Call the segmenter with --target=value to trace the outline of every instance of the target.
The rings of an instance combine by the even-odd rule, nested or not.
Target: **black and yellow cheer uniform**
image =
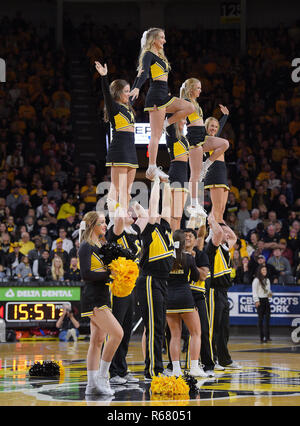
[[[121,246],[126,249],[130,249],[135,256],[135,262],[139,263],[139,256],[141,249],[141,234],[139,226],[135,224],[132,224],[131,227],[137,233],[133,234],[128,233],[124,230],[119,236],[114,233],[114,228],[113,226],[108,229],[105,237],[108,242],[115,242]]]
[[[150,86],[146,96],[144,111],[150,111],[154,110],[154,105],[159,109],[164,108],[171,104],[176,98],[169,95],[168,83],[165,81],[157,80],[158,78],[168,74],[170,70],[168,63],[154,53],[150,51],[146,51],[143,57],[142,62],[142,67],[143,71],[139,77],[137,77],[133,85],[133,88],[141,89],[142,86],[149,77],[150,79]]]
[[[198,126],[188,126],[192,123],[197,120],[202,118],[203,120],[203,112],[201,107],[200,106],[196,108],[196,109],[192,114],[188,115],[186,119],[187,125],[187,138],[189,142],[190,146],[190,149],[200,146],[201,146],[205,143],[205,139],[207,135],[206,129],[204,125]],[[186,98],[185,100],[191,102],[190,99]]]
[[[134,114],[128,106],[114,101],[111,95],[107,76],[102,76],[101,78],[104,100],[108,115],[109,120],[112,127],[112,140],[109,146],[106,161],[106,167],[114,166],[136,168],[138,168],[138,163],[134,136],[134,132],[125,131],[120,129],[125,129],[134,125],[135,121]]]
[[[110,376],[111,378],[115,376],[124,377],[128,372],[126,358],[128,350],[131,334],[134,312],[134,304],[135,300],[134,291],[131,294],[125,297],[119,297],[111,295],[111,305],[113,314],[123,328],[124,336],[112,360],[110,367]],[[136,262],[138,262],[141,249],[140,236],[140,229],[138,225],[133,224],[132,227],[137,234],[130,234],[124,231],[119,235],[114,234],[114,226],[109,228],[106,234],[106,240],[109,242],[115,242],[123,247],[132,251],[136,257]]]
[[[229,192],[230,188],[228,182],[227,173],[227,169],[225,161],[215,160],[208,169],[204,179],[204,189],[216,188],[220,188],[219,187],[227,189]],[[216,136],[219,136],[227,120],[228,116],[224,114],[221,118],[219,122],[220,126],[219,130]],[[205,159],[209,158],[212,152],[205,153]]]
[[[201,351],[200,355],[203,366],[204,371],[210,370],[214,370],[213,352],[212,345],[212,341],[210,337],[210,332],[209,309],[207,303],[206,296],[209,292],[210,278],[210,271],[205,281],[192,281],[191,279],[190,285],[195,305],[198,311],[199,316],[201,325]],[[196,246],[193,250],[195,253],[195,262],[198,268],[205,267],[210,268],[208,256],[204,251],[200,251]],[[189,350],[187,356],[187,363],[186,367],[189,368]]]
[[[137,296],[141,311],[144,324],[146,331],[146,352],[145,367],[144,371],[145,377],[150,378],[163,372],[162,351],[165,327],[165,323],[167,292],[167,281],[174,262],[174,247],[172,233],[169,223],[162,218],[160,223],[150,224],[148,223],[141,235],[142,244],[142,248],[139,266],[140,266],[140,274],[136,284]]]
[[[106,270],[105,266],[100,257],[99,252],[100,246],[92,245],[85,241],[83,241],[80,246],[78,254],[79,258],[80,269],[81,277],[84,282],[84,286],[82,290],[81,301],[81,317],[88,317],[93,315],[93,310],[95,307],[100,310],[108,308],[110,309],[110,297],[109,286],[105,284],[109,279],[110,272]]]
[[[190,280],[194,281],[198,281],[199,277],[199,272],[196,265],[194,258],[191,254],[185,253],[185,264],[180,269],[172,270],[167,281],[168,285],[167,308],[166,312],[169,314],[176,313],[182,313],[191,312],[195,310],[195,305],[191,290],[189,283]]]
[[[179,139],[176,130],[175,123],[167,127],[166,140],[167,149],[169,154],[170,160],[170,167],[168,172],[171,189],[177,191],[188,191],[188,187],[186,187],[188,180],[188,161],[178,160],[181,157],[189,154],[189,143],[187,139],[181,134]]]
[[[231,272],[229,248],[225,245],[215,246],[211,239],[205,249],[209,259],[211,275],[209,301],[211,334],[213,345],[214,359],[218,359],[219,364],[223,366],[231,364],[232,360],[227,347],[229,336],[229,312],[230,310],[228,298],[228,289],[231,285],[231,280],[230,276]]]

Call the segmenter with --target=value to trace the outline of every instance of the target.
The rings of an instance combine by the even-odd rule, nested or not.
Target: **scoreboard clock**
[[[7,286],[0,286],[0,317],[6,321],[7,327],[13,328],[34,327],[56,328],[56,323],[63,311],[64,305],[67,305],[79,314],[80,312],[80,306],[81,286],[49,286],[45,287],[39,286],[18,286]]]
[[[7,323],[14,322],[27,322],[40,321],[38,322],[47,321],[45,322],[57,321],[61,315],[63,311],[63,306],[67,304],[71,308],[71,304],[68,302],[39,302],[41,303],[33,302],[6,302],[5,319]]]

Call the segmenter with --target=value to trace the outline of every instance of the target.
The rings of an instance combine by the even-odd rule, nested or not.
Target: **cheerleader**
[[[185,233],[181,230],[174,231],[174,244],[176,256],[174,264],[168,279],[168,292],[166,316],[171,335],[169,347],[172,364],[173,375],[178,376],[182,375],[180,364],[180,348],[182,329],[182,319],[187,327],[191,336],[190,343],[191,366],[189,375],[199,377],[207,377],[207,375],[199,365],[199,361],[201,342],[201,330],[200,321],[189,284],[189,280],[198,281],[200,275],[193,257],[191,254],[185,252]]]
[[[139,74],[134,82],[133,89],[130,94],[133,100],[138,98],[140,89],[149,76],[150,79],[150,87],[146,95],[145,106],[144,110],[149,112],[149,118],[151,130],[151,136],[149,144],[149,166],[146,172],[146,177],[152,181],[157,175],[163,181],[168,181],[168,175],[161,170],[156,165],[159,141],[163,131],[167,126],[176,122],[194,112],[194,105],[182,99],[175,97],[169,95],[168,82],[168,74],[170,71],[170,65],[164,53],[164,44],[166,43],[165,34],[163,30],[159,28],[151,28],[144,32],[141,42],[141,51],[139,57],[138,70]],[[171,117],[165,119],[166,113],[172,113]]]
[[[93,395],[102,394],[113,395],[114,393],[109,384],[109,370],[112,359],[123,337],[123,330],[119,323],[111,312],[110,303],[109,287],[106,284],[109,278],[110,273],[106,268],[100,257],[99,252],[101,246],[100,239],[104,237],[106,230],[105,216],[96,211],[92,211],[85,214],[80,226],[80,234],[79,260],[81,276],[84,283],[81,300],[81,316],[90,318],[90,340],[87,358],[87,371],[88,381],[86,389],[86,395]],[[104,347],[100,361],[100,357],[102,346],[108,334],[109,338]]]
[[[223,152],[213,163],[208,170],[204,180],[204,188],[210,190],[210,194],[212,205],[212,213],[218,223],[224,223],[224,214],[230,189],[227,178],[227,170],[225,162],[225,156]],[[212,137],[219,136],[228,118],[229,110],[224,106],[220,104],[220,108],[223,114],[219,122],[216,118],[210,117],[205,120],[205,126],[207,134]]]
[[[210,269],[209,260],[207,254],[203,251],[205,230],[206,226],[205,225],[198,230],[198,233],[192,228],[185,229],[185,250],[189,253],[194,256],[195,262],[199,272],[199,279],[196,281],[190,280],[190,285],[195,305],[197,309],[200,320],[201,328],[201,347],[200,356],[204,371],[210,377],[215,377],[214,370],[215,364],[213,360],[213,354],[212,343],[210,334],[209,311],[206,298],[209,293],[210,272],[209,267]]]
[[[134,293],[132,292],[129,296],[123,297],[111,296],[112,312],[123,328],[124,334],[123,338],[115,354],[110,367],[110,384],[121,384],[139,382],[128,370],[126,359],[131,334],[134,311]],[[131,205],[137,219],[133,224],[132,212],[128,211],[128,215],[122,214],[115,215],[114,225],[109,228],[106,234],[106,238],[108,242],[115,242],[126,249],[130,249],[134,254],[137,264],[139,261],[139,256],[141,249],[141,245],[140,236],[148,222],[148,214],[139,203],[136,202]]]
[[[112,140],[108,150],[106,161],[106,166],[111,168],[111,180],[112,184],[108,196],[108,208],[111,209],[110,205],[110,201],[119,201],[122,208],[127,209],[129,203],[131,187],[134,181],[138,164],[137,156],[134,139],[134,126],[135,120],[133,110],[129,102],[130,85],[125,81],[120,79],[114,80],[109,86],[107,74],[107,65],[102,66],[99,62],[95,61],[96,68],[101,77],[101,83],[105,105],[105,113],[104,117],[105,121],[109,121],[112,127]]]
[[[171,186],[172,201],[171,222],[171,228],[173,232],[178,229],[180,229],[180,225],[184,208],[186,201],[188,192],[188,188],[186,188],[186,182],[188,182],[188,167],[189,145],[188,140],[183,135],[183,128],[185,123],[185,119],[184,119],[167,127],[166,140],[166,144],[170,159],[170,167],[168,173]]]
[[[148,222],[144,230],[141,234],[142,248],[139,265],[140,269],[140,274],[136,282],[137,298],[140,306],[145,329],[145,366],[144,371],[145,379],[149,380],[163,371],[162,351],[165,325],[166,308],[167,286],[167,280],[174,261],[174,250],[173,239],[170,224],[171,192],[169,183],[164,183],[161,215],[159,215],[158,210],[160,198],[160,178],[157,176],[152,187],[149,203],[149,217]]]
[[[207,135],[203,119],[203,112],[196,99],[200,96],[201,90],[201,82],[195,78],[190,78],[183,83],[180,90],[180,97],[185,99],[194,105],[195,111],[187,116],[187,138],[190,144],[190,150],[189,161],[191,174],[190,175],[191,213],[200,213],[202,216],[207,217],[206,213],[198,200],[198,183],[202,181],[204,178],[208,169],[215,160],[228,149],[229,143],[227,140],[214,136]],[[203,152],[207,151],[213,151],[213,152],[209,159],[203,163]]]

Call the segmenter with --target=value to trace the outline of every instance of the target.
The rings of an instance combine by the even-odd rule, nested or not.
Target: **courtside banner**
[[[49,300],[53,301],[76,300],[80,300],[81,288],[79,287],[0,287],[0,301],[45,301]]]
[[[300,316],[300,288],[296,286],[289,286],[271,285],[272,297],[270,298],[271,314],[270,324],[273,326],[283,326],[281,325],[291,326],[293,319]],[[258,315],[252,296],[252,287],[248,285],[235,285],[229,289],[228,296],[230,307],[230,325],[257,325]]]

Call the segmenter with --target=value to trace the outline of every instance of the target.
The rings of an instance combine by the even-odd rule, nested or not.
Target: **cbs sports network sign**
[[[271,311],[270,326],[286,326],[291,327],[292,332],[291,336],[294,343],[300,343],[300,287],[296,286],[287,286],[273,285],[271,288],[273,297],[269,298]],[[252,287],[244,285],[235,285],[229,289],[228,294],[230,313],[230,325],[257,325],[258,319],[257,311],[252,296]]]

